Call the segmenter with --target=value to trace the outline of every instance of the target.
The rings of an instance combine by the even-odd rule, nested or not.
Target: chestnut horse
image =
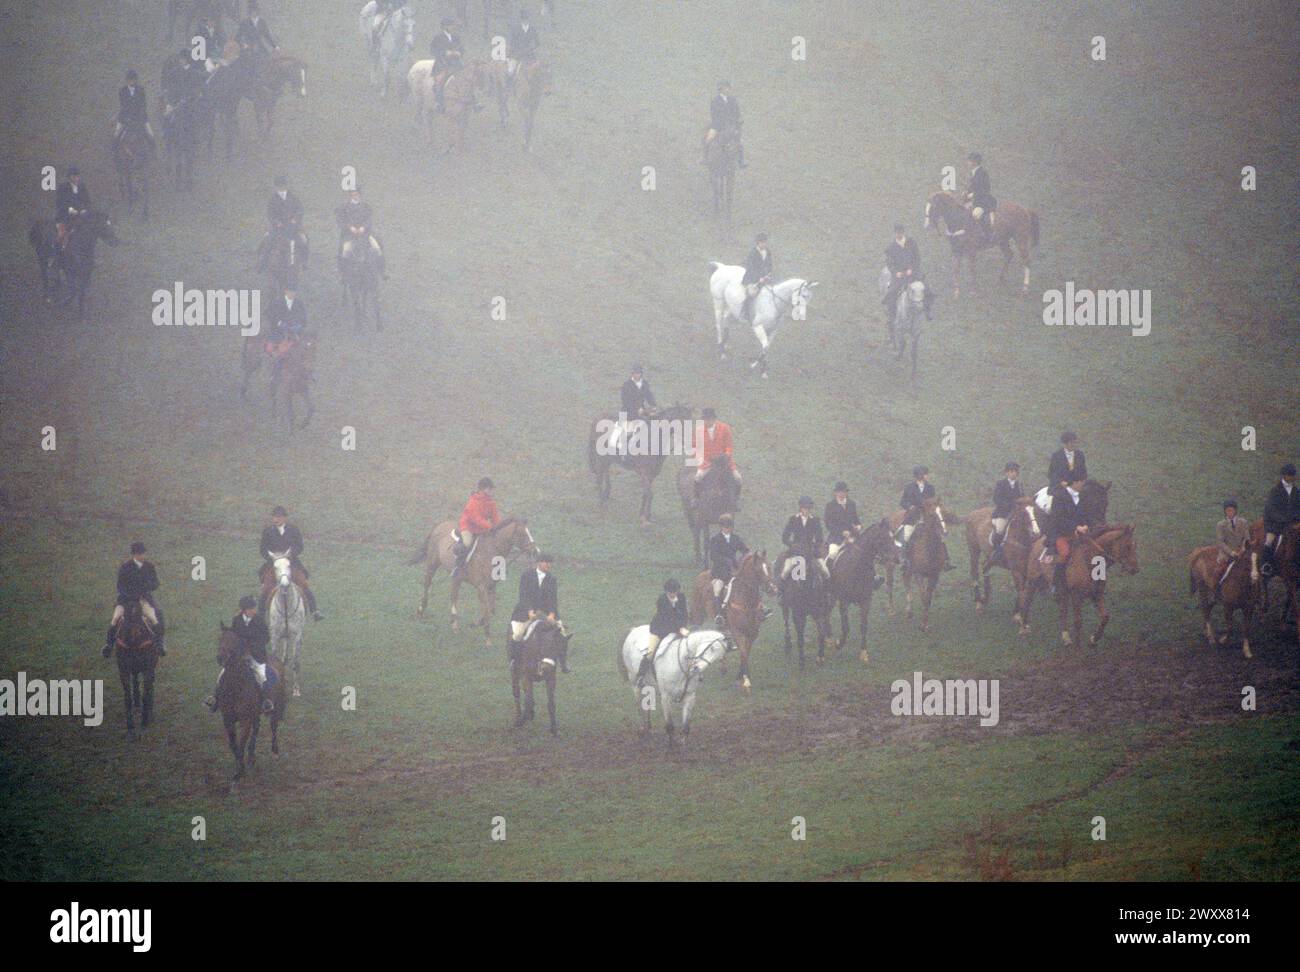
[[[241,352],[242,381],[240,395],[245,401],[252,374],[260,369],[264,357],[280,358],[280,367],[274,370],[269,388],[272,421],[278,416],[279,390],[284,389],[288,413],[288,428],[293,431],[295,424],[294,397],[303,399],[307,409],[300,428],[306,428],[314,413],[314,404],[310,395],[310,386],[314,380],[317,340],[313,332],[304,331],[296,342],[285,348],[275,346],[263,336],[251,335],[245,337]]]
[[[1031,495],[1022,498],[1009,519],[1002,547],[1002,557],[996,565],[992,560],[993,548],[991,540],[993,507],[984,507],[973,511],[965,517],[965,535],[969,553],[970,571],[976,613],[983,614],[991,597],[990,570],[995,566],[1005,567],[1012,575],[1018,601],[1025,582],[1028,567],[1027,562],[1030,548],[1041,532],[1039,520],[1041,512],[1034,504]]]
[[[255,762],[255,749],[262,713],[262,695],[243,648],[243,643],[236,633],[222,622],[218,658],[224,673],[219,680],[215,697],[222,716],[229,746],[236,761],[235,781],[243,777],[246,766],[251,767]],[[278,727],[285,714],[286,700],[283,677],[277,677],[272,694],[273,712],[270,716],[272,753],[278,755]],[[281,667],[274,658],[268,658],[268,664],[278,676],[282,675]],[[242,730],[237,737],[236,728],[241,726]]]
[[[913,620],[912,584],[915,579],[919,585],[919,596],[922,606],[921,631],[929,631],[928,616],[934,592],[947,558],[944,540],[947,530],[941,507],[934,497],[923,500],[921,520],[916,526],[910,541],[910,551],[902,566],[908,620]]]
[[[417,552],[405,563],[412,565],[424,562],[426,566],[422,594],[417,616],[425,618],[432,579],[440,566],[451,574],[450,605],[453,632],[459,632],[458,596],[461,584],[468,581],[478,594],[481,616],[477,624],[483,628],[486,646],[491,646],[490,625],[495,606],[495,588],[501,577],[500,568],[516,550],[528,555],[537,554],[538,548],[528,528],[526,519],[511,517],[503,520],[491,531],[479,537],[476,548],[463,568],[455,571],[456,562],[452,532],[457,523],[450,520],[439,523],[431,530]]]
[[[763,615],[761,598],[764,593],[777,594],[764,550],[747,553],[739,565],[731,582],[731,591],[725,614],[725,627],[739,650],[741,659],[738,685],[749,695],[752,686],[749,676],[749,654],[757,638]],[[710,571],[704,570],[697,576],[691,598],[689,618],[692,625],[701,625],[711,620],[713,598]]]
[[[1249,540],[1243,553],[1229,561],[1225,571],[1219,566],[1217,545],[1199,547],[1190,554],[1188,560],[1190,593],[1198,598],[1204,621],[1204,628],[1208,644],[1212,649],[1216,644],[1216,635],[1211,617],[1215,603],[1222,603],[1228,630],[1217,637],[1217,645],[1226,645],[1232,636],[1234,628],[1234,613],[1240,610],[1243,622],[1242,652],[1245,658],[1252,658],[1249,639],[1254,608],[1261,592],[1259,565],[1259,553]]]
[[[475,109],[477,92],[485,88],[488,75],[488,67],[482,60],[476,59],[467,63],[444,81],[442,86],[443,112],[448,121],[450,134],[445,153],[462,150],[469,121]],[[433,140],[433,124],[438,114],[437,99],[437,85],[432,60],[423,60],[415,63],[408,72],[407,81],[416,100],[417,120],[423,117],[431,143]]]
[[[491,94],[497,101],[501,128],[506,128],[509,111],[509,100],[512,95],[523,118],[523,135],[525,152],[530,150],[535,115],[544,97],[552,92],[552,72],[548,62],[535,59],[519,64],[511,85],[508,70],[508,61],[494,60],[487,65],[485,82]]]
[[[1005,256],[999,276],[999,283],[1003,282],[1012,258],[1013,242],[1023,268],[1022,293],[1029,293],[1031,251],[1039,243],[1039,218],[1037,212],[1012,202],[999,202],[995,211],[992,234],[988,236],[963,203],[952,193],[940,191],[932,194],[925,207],[925,226],[944,233],[948,238],[954,258],[954,296],[960,293],[960,271],[963,259],[969,263],[972,282],[975,278],[974,256],[983,248],[997,246]]]
[[[1124,574],[1136,574],[1139,570],[1134,525],[1102,526],[1072,542],[1066,565],[1064,589],[1057,592],[1061,637],[1063,645],[1078,644],[1081,636],[1082,604],[1089,599],[1097,607],[1100,623],[1088,642],[1092,645],[1099,643],[1110,616],[1104,600],[1109,567],[1116,562]],[[1024,624],[1023,632],[1028,630],[1029,609],[1035,590],[1051,583],[1055,565],[1043,563],[1040,556],[1046,541],[1046,537],[1038,539],[1031,550],[1027,582],[1021,597],[1020,613]],[[1073,624],[1067,627],[1067,615],[1073,610]]]

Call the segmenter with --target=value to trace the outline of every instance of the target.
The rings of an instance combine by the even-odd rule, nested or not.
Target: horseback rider
[[[302,256],[299,262],[305,266],[308,254],[307,241],[303,228],[304,209],[301,201],[288,187],[288,179],[283,175],[277,175],[274,181],[274,190],[267,203],[268,230],[263,242],[262,253],[262,262],[264,268],[272,245],[278,239],[294,241],[302,248]]]
[[[752,305],[761,288],[769,286],[773,273],[773,258],[768,246],[768,238],[766,233],[759,233],[755,238],[754,246],[746,257],[742,282],[745,289],[745,297],[742,309],[742,316],[745,321],[752,324]]]
[[[444,95],[445,84],[450,77],[464,68],[462,41],[452,30],[456,21],[450,17],[444,17],[441,22],[441,30],[434,37],[430,45],[431,56],[434,60],[433,75],[437,110],[440,114],[445,110]],[[476,99],[473,104],[474,110],[480,110]],[[475,97],[471,86],[471,99]]]
[[[786,557],[780,575],[782,580],[788,578],[794,566],[796,557],[806,555],[813,558],[824,577],[829,577],[829,571],[824,561],[820,556],[824,541],[822,521],[813,514],[813,499],[805,495],[798,499],[798,513],[789,517],[782,534],[782,541],[790,555]]]
[[[894,238],[885,250],[886,266],[890,274],[890,284],[882,301],[892,331],[895,322],[898,295],[913,281],[923,281],[919,248],[915,239],[907,236],[903,224],[897,222],[894,226]],[[932,297],[927,287],[925,295],[925,309],[928,319]]]
[[[291,285],[284,289],[282,298],[275,301],[271,308],[271,327],[266,338],[265,351],[272,356],[272,379],[278,380],[289,352],[298,343],[307,325],[307,318],[305,304],[297,295],[296,289]]]
[[[88,214],[92,208],[88,190],[82,183],[79,168],[75,166],[69,166],[66,180],[57,187],[55,211],[56,243],[61,250],[66,244],[69,232],[75,221]]]
[[[141,615],[153,634],[155,646],[160,657],[165,655],[164,639],[165,625],[162,611],[151,593],[160,586],[155,566],[144,558],[145,546],[142,542],[136,541],[130,545],[130,558],[120,565],[116,580],[117,598],[102,653],[105,658],[110,656],[116,642],[117,629],[125,614],[127,606],[138,601]]]
[[[147,97],[144,88],[139,85],[136,71],[132,69],[126,72],[125,83],[119,90],[119,113],[117,117],[114,134],[114,140],[120,139],[124,131],[133,127],[143,129],[152,141],[154,135],[148,118],[147,105]]]
[[[731,590],[731,583],[738,565],[750,549],[734,531],[734,517],[729,513],[723,513],[718,520],[720,531],[711,537],[708,544],[708,551],[714,612],[714,623],[719,626],[725,625],[725,613]]]
[[[518,23],[512,26],[509,34],[507,54],[507,84],[513,90],[520,66],[537,60],[540,41],[538,30],[531,24],[529,10],[521,8]]]
[[[992,238],[997,202],[991,191],[991,181],[987,170],[983,166],[981,153],[972,151],[967,157],[971,165],[970,179],[965,194],[966,204],[972,216],[988,238]]]
[[[746,167],[743,145],[740,136],[742,125],[739,103],[733,95],[729,81],[721,80],[718,84],[716,93],[710,104],[710,124],[704,140],[704,157],[701,161],[707,164],[707,154],[708,146],[723,131],[731,130],[735,132],[737,151],[737,166],[742,169]]]
[[[194,66],[194,62],[189,48],[182,48],[176,57],[167,61],[162,70],[160,87],[165,106],[175,106],[191,98],[196,94],[201,78]],[[168,108],[164,107],[164,115]]]
[[[225,35],[221,30],[216,18],[209,13],[204,16],[195,34],[194,39],[202,38],[205,62],[205,66],[208,72],[214,72],[222,61],[226,42]]]
[[[726,423],[717,421],[716,412],[712,407],[706,407],[701,414],[704,426],[696,447],[699,464],[693,480],[695,492],[698,497],[704,479],[713,467],[713,462],[718,462],[722,469],[730,472],[739,494],[741,476],[733,458],[733,437],[731,427]]]
[[[686,600],[681,591],[680,583],[674,578],[670,578],[663,584],[663,592],[659,596],[656,603],[656,612],[649,626],[649,634],[644,655],[637,676],[638,686],[649,671],[662,639],[674,634],[685,638],[689,633]]]
[[[1086,477],[1078,476],[1066,484],[1054,487],[1052,491],[1051,513],[1048,520],[1044,552],[1054,551],[1055,557],[1052,588],[1054,592],[1062,590],[1072,542],[1077,538],[1086,536],[1090,528],[1088,512],[1082,507],[1081,492]]]
[[[622,440],[627,437],[630,424],[650,417],[657,408],[657,401],[644,375],[644,369],[640,363],[634,363],[631,368],[630,376],[623,384],[620,391],[620,411],[618,420],[610,436],[610,450],[617,454]]]
[[[262,18],[257,0],[248,0],[246,17],[240,21],[235,34],[235,39],[238,43],[242,53],[249,55],[251,59],[260,64],[271,54],[279,51],[279,46],[270,31],[266,21]]]
[[[1225,578],[1229,564],[1244,553],[1250,538],[1249,522],[1238,514],[1238,503],[1234,497],[1223,502],[1224,518],[1216,525],[1216,563],[1218,570],[1215,580],[1216,588]]]
[[[340,265],[343,259],[350,257],[356,244],[369,245],[376,258],[380,275],[386,280],[385,259],[382,247],[373,231],[372,222],[373,215],[370,205],[363,200],[360,187],[353,187],[348,194],[348,200],[336,210],[336,221],[340,231],[338,258]]]
[[[239,600],[239,611],[233,618],[229,627],[240,640],[241,654],[246,657],[261,694],[263,712],[270,714],[275,712],[271,694],[277,680],[275,670],[267,664],[270,634],[265,622],[258,612],[258,603],[255,597],[246,595]],[[223,667],[219,672],[212,695],[206,698],[203,703],[212,713],[218,710],[217,696],[221,680],[226,671]]]
[[[1002,548],[1010,518],[1025,495],[1023,486],[1019,481],[1019,464],[1010,460],[1004,467],[1004,477],[995,484],[993,491],[994,508],[991,521],[993,531],[990,539],[993,547],[990,563],[1006,565]]]
[[[929,469],[924,466],[916,466],[913,470],[914,479],[905,486],[900,501],[900,508],[904,513],[902,524],[895,539],[895,544],[904,550],[904,562],[910,564],[914,531],[921,520],[924,512],[924,501],[937,498],[936,488],[929,481]],[[945,544],[945,561],[941,569],[946,570],[955,569],[949,560]]]
[[[1078,448],[1079,438],[1074,432],[1067,430],[1060,435],[1061,448],[1052,454],[1049,460],[1048,482],[1053,489],[1066,486],[1073,482],[1089,479],[1083,451]]]
[[[518,601],[512,613],[510,625],[511,642],[517,645],[523,642],[533,621],[543,617],[558,624],[564,630],[558,611],[558,583],[552,571],[552,556],[546,553],[539,553],[536,558],[534,570],[523,571],[520,580]],[[563,657],[559,658],[561,672],[568,673],[567,660]]]
[[[827,555],[822,561],[823,567],[828,570],[844,547],[852,543],[862,528],[855,502],[848,497],[848,484],[843,481],[837,481],[833,488],[833,499],[826,504],[823,517],[828,542]]]
[[[1289,525],[1300,522],[1300,492],[1295,483],[1297,472],[1295,464],[1288,462],[1279,471],[1279,480],[1272,488],[1267,496],[1263,514],[1264,526],[1266,531],[1261,572],[1266,578],[1276,574],[1275,555],[1282,535]]]
[[[493,496],[494,484],[490,478],[484,477],[478,481],[476,489],[469,497],[458,520],[458,530],[453,532],[455,563],[454,571],[460,571],[468,562],[477,544],[480,535],[492,531],[501,521],[501,516]]]
[[[259,551],[264,561],[259,571],[259,578],[264,585],[273,575],[274,568],[273,563],[277,555],[288,553],[291,567],[291,580],[301,588],[306,607],[315,621],[323,621],[323,615],[318,611],[316,598],[308,582],[310,575],[300,558],[305,545],[300,530],[288,521],[285,507],[278,505],[273,508],[271,516],[272,523],[263,530],[259,545]]]

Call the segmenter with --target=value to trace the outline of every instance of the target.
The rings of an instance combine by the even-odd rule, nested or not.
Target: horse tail
[[[618,670],[621,676],[625,681],[629,680],[629,673],[623,657],[623,647],[621,643],[616,649],[616,658]]]
[[[428,540],[426,539],[412,556],[405,561],[406,566],[422,563],[426,558],[428,553]]]
[[[1195,567],[1193,564],[1189,569],[1189,594],[1193,596],[1197,593],[1197,580]]]
[[[1031,246],[1036,248],[1039,244],[1040,233],[1039,230],[1039,218],[1036,211],[1030,210],[1030,228]]]
[[[709,261],[710,276],[723,266],[722,264],[716,261]]]
[[[598,474],[600,469],[599,458],[597,448],[597,437],[589,438],[587,451],[587,455],[589,470],[594,474]]]

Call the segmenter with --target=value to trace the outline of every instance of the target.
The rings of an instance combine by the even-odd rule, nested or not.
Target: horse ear
[[[1109,491],[1112,485],[1112,481],[1106,481],[1100,484],[1102,489],[1107,492]]]
[[[806,284],[809,289],[815,288],[819,286],[819,281],[813,281]]]

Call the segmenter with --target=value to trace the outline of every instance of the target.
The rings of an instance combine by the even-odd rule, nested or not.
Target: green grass
[[[76,17],[29,5],[6,16],[3,159],[18,188],[1,198],[0,305],[4,534],[0,571],[0,676],[108,677],[106,722],[95,731],[55,720],[0,721],[0,876],[57,878],[700,877],[1254,879],[1295,877],[1294,705],[1209,725],[1179,726],[1161,709],[1145,722],[1030,735],[826,736],[827,701],[860,705],[909,672],[992,677],[1060,657],[1047,603],[1023,642],[1006,619],[1007,578],[999,572],[994,612],[975,620],[962,570],[943,578],[929,635],[875,613],[870,670],[845,657],[802,676],[781,655],[777,627],[764,628],[749,701],[714,676],[702,692],[689,756],[668,757],[659,738],[643,745],[612,657],[628,626],[645,622],[665,576],[690,577],[688,539],[669,474],[657,483],[655,525],[636,526],[634,484],[616,471],[612,506],[598,511],[583,455],[588,421],[613,403],[628,363],[643,359],[660,399],[714,405],[735,427],[747,496],[738,531],[771,553],[795,498],[846,477],[865,517],[890,512],[913,463],[927,462],[950,510],[979,507],[1008,457],[1037,485],[1063,425],[1079,429],[1095,475],[1113,481],[1111,518],[1138,523],[1142,572],[1113,584],[1107,645],[1083,663],[1199,647],[1199,618],[1185,593],[1184,554],[1210,537],[1225,493],[1256,515],[1277,466],[1300,442],[1295,406],[1296,90],[1286,67],[1300,37],[1284,4],[1014,5],[996,10],[922,3],[868,13],[858,2],[661,4],[620,2],[576,6],[544,41],[557,71],[530,157],[483,112],[461,158],[432,153],[402,104],[377,104],[364,86],[351,4],[283,0],[271,24],[310,63],[308,101],[285,100],[270,142],[244,145],[234,166],[203,161],[194,198],[160,189],[151,225],[120,220],[125,245],[102,253],[88,322],[38,301],[23,229],[50,204],[35,188],[40,165],[79,161],[97,201],[115,204],[104,141],[120,70],[135,63],[153,96],[164,45],[157,25],[113,5],[79,5]],[[557,560],[576,673],[560,681],[558,742],[534,727],[515,734],[503,649],[449,631],[440,579],[429,624],[414,621],[420,574],[400,557],[486,473]],[[233,335],[152,327],[147,296],[159,286],[259,286],[250,258],[273,175],[283,170],[306,203],[318,261],[303,289],[322,334],[314,426],[291,436],[237,393],[238,345]],[[220,724],[197,706],[215,675],[215,629],[253,582],[255,537],[274,502],[293,510],[329,621],[308,629],[305,696],[285,725],[285,755],[231,796]],[[983,285],[940,300],[914,387],[885,351],[873,281],[890,224],[901,218],[918,234],[925,193],[973,147],[986,153],[998,196],[1038,208],[1044,226],[1030,300],[993,286],[994,256],[981,259]],[[771,233],[779,272],[821,281],[806,321],[777,333],[770,382],[713,359],[706,260],[739,261],[757,229]],[[112,666],[98,657],[116,564],[139,535],[160,567],[172,645],[159,677],[157,730],[128,746]],[[339,311],[330,255],[340,165],[356,165],[390,252],[384,333],[355,332]],[[697,149],[709,93],[719,73],[730,75],[745,108],[747,155],[732,226],[712,221]],[[1064,284],[1151,288],[1156,313],[1151,337],[1041,326],[1037,294]],[[1259,667],[1294,670],[1294,649],[1271,630],[1258,639]],[[947,284],[950,259],[936,238],[920,238],[931,279]],[[1085,56],[1096,33],[1109,39],[1105,65]],[[1237,187],[1242,164],[1261,172],[1255,194]],[[809,61],[788,60],[793,35],[808,37]],[[1087,838],[1094,814],[1109,820],[1105,844]],[[187,580],[192,556],[207,557],[208,580]],[[788,839],[794,815],[808,818],[808,842]],[[487,838],[495,814],[508,819],[504,845]],[[207,817],[208,841],[189,839],[192,816]],[[342,686],[358,689],[358,711],[339,708]],[[642,166],[656,166],[658,189],[640,191]],[[357,452],[340,449],[341,427],[357,428]],[[44,425],[58,429],[56,452],[38,447]],[[1258,430],[1258,450],[1239,448],[1244,424]],[[488,316],[495,295],[507,297],[507,321]],[[956,428],[957,450],[939,450],[943,427]],[[514,600],[511,574],[494,634]],[[423,6],[418,44],[432,32]]]

